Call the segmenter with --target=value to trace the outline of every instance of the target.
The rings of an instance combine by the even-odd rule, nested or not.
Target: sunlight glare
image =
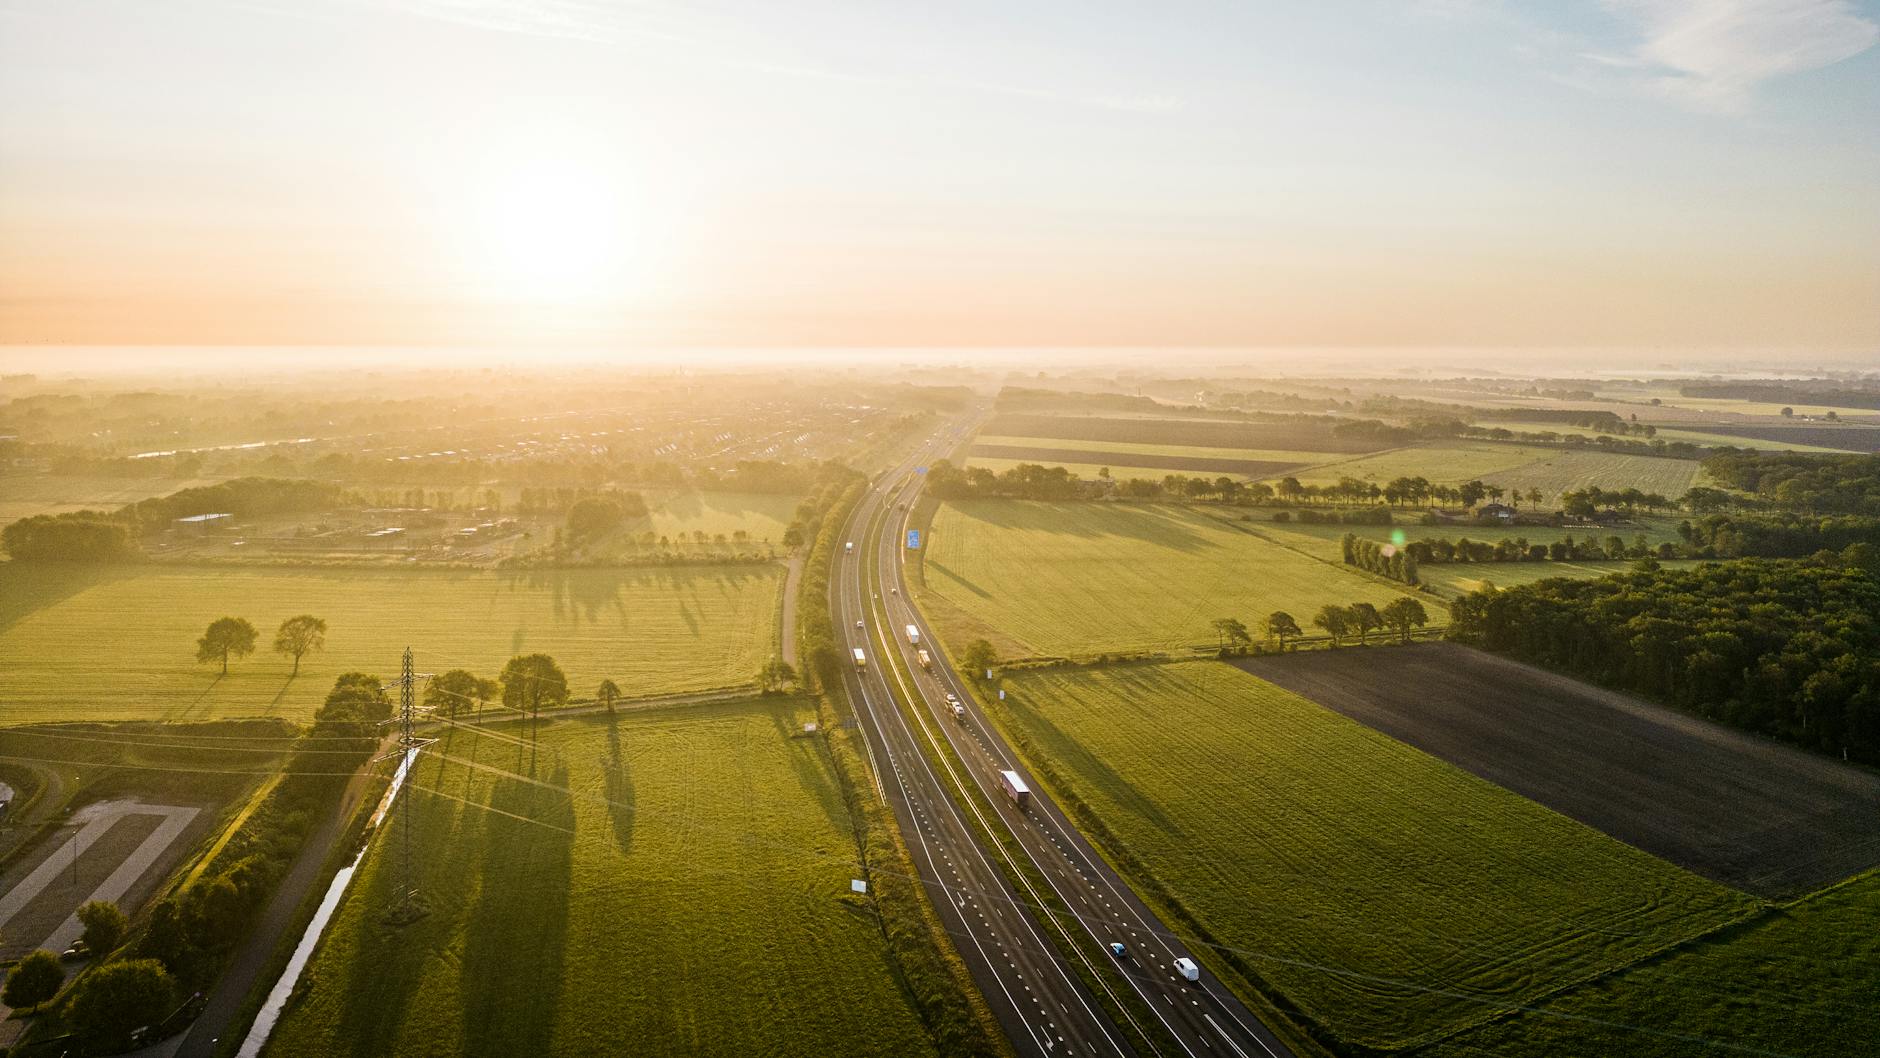
[[[649,277],[649,251],[643,205],[635,201],[637,190],[606,170],[564,159],[537,158],[515,163],[488,182],[475,205],[474,231],[478,241],[473,265],[492,296],[505,300],[557,303],[591,303],[627,299],[640,292]]]

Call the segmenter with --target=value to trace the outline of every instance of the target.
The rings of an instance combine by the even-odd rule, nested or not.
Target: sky
[[[1452,0],[1265,2],[701,0],[0,0],[0,344],[719,347],[974,346],[1603,348],[1880,355],[1880,0]]]

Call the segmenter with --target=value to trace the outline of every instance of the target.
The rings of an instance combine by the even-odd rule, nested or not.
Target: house
[[[1500,522],[1505,524],[1513,522],[1517,515],[1517,510],[1510,506],[1498,503],[1489,503],[1478,508],[1475,515],[1479,520]]]

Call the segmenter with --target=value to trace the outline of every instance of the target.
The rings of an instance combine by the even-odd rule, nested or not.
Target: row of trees
[[[1347,532],[1340,541],[1344,563],[1414,586],[1420,584],[1417,555],[1408,549],[1379,543]]]
[[[1401,596],[1380,608],[1368,602],[1360,602],[1348,606],[1326,605],[1313,617],[1312,624],[1328,635],[1335,649],[1348,637],[1356,634],[1361,644],[1368,642],[1369,633],[1385,629],[1392,630],[1408,643],[1411,630],[1427,625],[1428,615],[1419,601]],[[1224,655],[1242,653],[1253,647],[1255,639],[1245,623],[1234,617],[1222,617],[1213,621],[1211,626],[1217,637],[1217,646]],[[1290,612],[1274,611],[1261,621],[1260,630],[1267,642],[1283,652],[1288,642],[1304,635],[1303,630]]]
[[[1869,566],[1828,554],[1817,560],[1743,560],[1678,570],[1643,570],[1595,580],[1555,579],[1501,591],[1485,589],[1461,598],[1452,608],[1450,637],[1582,678],[1652,697],[1729,725],[1872,764],[1880,764],[1880,581]]]
[[[116,1053],[131,1044],[134,1031],[161,1023],[191,993],[203,990],[220,975],[224,962],[300,851],[315,821],[336,800],[352,770],[368,761],[378,741],[378,726],[392,709],[376,676],[355,672],[340,675],[315,717],[312,727],[290,748],[281,778],[193,883],[153,903],[141,931],[133,936],[127,918],[113,905],[92,901],[79,910],[84,945],[98,962],[74,983],[60,1013],[84,1053]],[[53,952],[29,954],[9,975],[3,999],[14,1007],[37,1007],[58,997],[64,982],[63,969]]]
[[[256,628],[246,618],[225,616],[210,623],[205,632],[197,641],[197,661],[204,664],[220,663],[222,675],[227,676],[230,659],[245,657],[254,652],[258,636]],[[323,649],[328,625],[324,618],[303,614],[284,620],[278,628],[273,644],[274,651],[293,658],[292,676],[297,676],[300,663],[305,654]]]
[[[1429,538],[1409,542],[1402,550],[1408,559],[1417,563],[1519,562],[1544,561],[1588,561],[1679,557],[1678,546],[1668,542],[1653,546],[1640,534],[1629,544],[1619,536],[1608,536],[1603,542],[1590,537],[1577,541],[1570,535],[1549,543],[1531,543],[1524,537],[1503,538],[1492,541],[1484,540]]]

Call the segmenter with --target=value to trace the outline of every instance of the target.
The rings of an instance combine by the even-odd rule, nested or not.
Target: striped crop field
[[[236,716],[308,717],[342,671],[394,672],[401,649],[411,645],[424,672],[461,667],[492,677],[513,654],[541,651],[557,657],[577,694],[589,695],[602,678],[611,678],[631,697],[745,685],[777,647],[783,569],[775,564],[523,571],[143,565],[87,569],[0,563],[0,724],[55,720],[153,719],[200,720]],[[225,615],[247,618],[260,633],[255,655],[231,661],[228,677],[195,660],[196,640],[210,622]],[[298,678],[290,678],[291,660],[268,649],[280,621],[306,612],[329,622],[325,650],[305,657]]]
[[[1383,485],[1398,477],[1422,477],[1435,484],[1455,484],[1478,478],[1486,482],[1499,483],[1499,475],[1553,454],[1556,449],[1481,441],[1446,440],[1422,443],[1365,456],[1322,463],[1292,474],[1302,482],[1312,484],[1329,484],[1348,477]]]
[[[967,500],[942,503],[935,512],[920,566],[938,635],[955,649],[971,638],[985,635],[1005,656],[1072,655],[1148,650],[1179,650],[1216,641],[1209,624],[1218,617],[1236,617],[1254,628],[1273,610],[1287,610],[1305,627],[1321,605],[1367,601],[1380,606],[1399,596],[1393,586],[1275,543],[1246,527],[1209,515],[1204,509],[1162,504],[1053,503],[1013,500]],[[1432,605],[1432,620],[1441,623],[1441,609]]]
[[[1676,500],[1697,483],[1701,468],[1698,461],[1615,453],[1548,450],[1535,461],[1495,473],[1492,483],[1506,488],[1526,491],[1537,488],[1544,494],[1543,505],[1557,505],[1561,492],[1596,487],[1609,491],[1630,487]]]
[[[988,705],[1048,786],[1069,804],[1142,892],[1188,921],[1202,959],[1237,988],[1252,989],[1256,978],[1339,1041],[1356,1049],[1394,1050],[1429,1043],[1752,914],[1757,903],[1224,663],[1193,661],[1021,672],[1003,680],[1009,698]]]
[[[850,892],[850,879],[863,876],[852,821],[822,740],[797,734],[816,711],[799,700],[761,700],[560,720],[543,726],[537,747],[506,733],[451,732],[423,753],[406,788],[424,917],[396,929],[381,922],[398,878],[401,815],[379,832],[265,1052],[272,1058],[365,1054],[419,1058],[482,1054],[562,1056],[935,1055],[935,1046],[902,985],[872,905]]]

